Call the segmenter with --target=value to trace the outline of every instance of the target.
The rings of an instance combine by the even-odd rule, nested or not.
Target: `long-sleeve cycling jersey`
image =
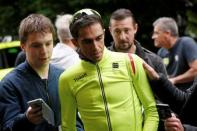
[[[81,118],[84,125],[85,131],[151,131],[156,131],[158,124],[158,115],[156,107],[154,98],[150,87],[144,70],[142,66],[142,60],[138,56],[129,54],[133,58],[133,62],[130,61],[130,59],[126,53],[121,53],[113,52],[109,51],[105,48],[102,60],[97,63],[93,63],[83,60],[80,61],[80,62],[64,72],[60,77],[59,84],[59,92],[61,105],[62,127],[62,131],[76,131],[75,123],[76,121],[75,116],[77,108],[80,113]],[[144,111],[144,117],[143,119],[142,106]]]

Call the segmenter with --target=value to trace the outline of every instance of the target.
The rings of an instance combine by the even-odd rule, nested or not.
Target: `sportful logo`
[[[75,78],[74,79],[75,82],[80,80],[81,79],[82,79],[87,76],[87,73],[83,73],[85,74],[82,74],[78,76]],[[117,63],[112,63],[112,68],[119,68],[119,64]]]
[[[83,78],[87,76],[87,73],[83,73],[85,74],[82,74],[78,76],[75,78],[74,79],[75,82],[78,81]]]
[[[117,63],[112,63],[112,68],[119,68],[119,64]]]

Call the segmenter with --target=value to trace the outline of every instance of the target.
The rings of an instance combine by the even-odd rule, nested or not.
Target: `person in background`
[[[17,56],[15,60],[15,66],[14,64],[15,67],[22,63],[26,60],[26,56],[24,51],[23,50],[21,51],[17,54]]]
[[[183,126],[185,131],[192,131],[197,130],[197,113],[196,111],[197,109],[195,105],[197,98],[197,76],[195,76],[194,82],[192,86],[190,87],[185,91],[183,91],[174,86],[163,74],[158,74],[152,67],[145,63],[143,64],[144,68],[145,68],[148,75],[151,80],[151,86],[155,94],[156,93],[160,99],[169,104],[172,111],[178,115],[178,117],[177,117],[173,114],[171,118],[166,119],[164,124],[167,131],[172,131],[175,129],[178,131],[183,131]]]
[[[61,119],[60,114],[60,106],[58,90],[58,83],[59,77],[63,70],[56,67],[49,63],[51,58],[53,48],[53,44],[54,28],[52,23],[49,18],[41,14],[31,14],[23,19],[20,24],[19,31],[19,37],[22,50],[25,52],[26,57],[26,61],[19,65],[12,71],[5,76],[1,82],[0,93],[0,114],[1,118],[0,120],[2,125],[3,131],[58,131],[59,129]],[[43,119],[43,110],[41,106],[32,106],[28,105],[28,101],[33,100],[39,98],[41,98],[47,103],[54,113],[54,125],[49,123]]]
[[[153,24],[154,28],[152,39],[154,39],[154,44],[155,46],[160,48],[158,52],[158,54],[163,60],[166,65],[166,68],[169,76],[169,80],[179,88],[182,90],[186,90],[189,86],[190,87],[193,82],[194,78],[197,74],[197,45],[195,41],[192,38],[188,37],[179,37],[178,28],[177,24],[176,24],[175,20],[169,17],[160,17],[162,18],[158,18]]]
[[[84,131],[142,131],[157,131],[158,121],[158,114],[154,97],[144,70],[142,66],[142,59],[133,54],[129,54],[109,51],[104,45],[104,26],[100,15],[97,11],[90,9],[81,9],[73,15],[73,19],[70,25],[71,33],[73,37],[73,42],[79,49],[79,54],[81,61],[68,69],[60,76],[59,85],[59,90],[61,105],[62,127],[62,131],[75,131],[75,120],[76,108],[79,112],[84,126]],[[143,119],[142,106],[144,110],[145,119]]]
[[[72,19],[72,15],[70,14],[66,14],[64,15],[58,15],[56,20],[55,25],[57,29],[57,32],[58,38],[60,42],[56,44],[56,45],[53,50],[51,61],[51,63],[59,67],[66,69],[74,64],[80,60],[79,57],[78,53],[76,52],[77,48],[76,47],[72,42],[72,36],[70,32],[69,26]]]
[[[135,18],[133,14],[129,9],[122,8],[116,10],[112,13],[110,18],[109,29],[111,34],[113,38],[113,42],[111,42],[111,46],[107,48],[109,49],[117,52],[132,53],[137,55],[140,57],[155,69],[156,71],[164,74],[167,75],[167,72],[161,58],[154,53],[142,47],[140,43],[135,39],[135,36],[138,30],[138,25]],[[160,131],[163,129],[163,125],[162,121],[160,122],[159,131]],[[155,94],[155,97],[157,101],[157,103],[162,103],[158,98]]]
[[[142,47],[140,43],[135,39],[135,35],[136,35],[138,29],[138,25],[136,21],[132,12],[128,9],[121,8],[116,10],[112,13],[110,18],[109,29],[113,39],[113,41],[108,49],[112,50],[112,51],[128,53],[132,53],[137,55],[147,62],[150,65],[157,71],[163,73],[167,75],[167,73],[164,65],[161,58],[154,53]]]

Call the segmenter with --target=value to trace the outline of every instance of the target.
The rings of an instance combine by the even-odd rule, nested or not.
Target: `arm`
[[[161,74],[159,75],[154,69],[144,62],[143,65],[149,77],[152,81],[151,82],[151,86],[153,90],[162,101],[169,104],[172,110],[176,112],[177,113],[179,113],[182,107],[185,103],[189,97],[190,95],[190,93],[184,92],[180,90],[173,85],[172,84],[166,77]]]
[[[61,117],[62,131],[76,131],[76,110],[77,110],[75,98],[74,97],[67,82],[68,82],[68,80],[65,76],[65,72],[60,76],[59,83],[59,93],[61,109]]]
[[[171,78],[168,79],[174,84],[176,84],[183,83],[193,81],[195,76],[197,75],[197,60],[195,60],[190,63],[189,64],[189,68],[190,66],[189,70],[188,70],[184,73],[175,77]]]
[[[142,60],[138,57],[135,55],[133,55],[134,60],[135,62],[136,72],[133,77],[134,85],[135,85],[135,89],[140,100],[143,106],[145,115],[143,131],[156,131],[158,126],[159,116],[158,118],[158,113],[156,107],[156,103],[151,89],[147,79],[146,74],[142,66]]]
[[[18,97],[16,92],[12,86],[14,84],[10,84],[3,82],[2,82],[0,86],[0,110],[3,130],[9,130],[7,129],[14,130],[18,130],[23,131],[28,130],[30,131],[34,129],[35,125],[30,122],[27,118],[25,114],[25,112],[20,105],[19,101],[19,97]]]

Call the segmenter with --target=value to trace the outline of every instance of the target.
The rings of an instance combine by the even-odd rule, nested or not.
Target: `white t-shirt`
[[[72,48],[62,43],[56,43],[58,44],[54,47],[51,59],[51,63],[61,68],[62,68],[66,69],[74,64],[80,60],[78,53]]]

